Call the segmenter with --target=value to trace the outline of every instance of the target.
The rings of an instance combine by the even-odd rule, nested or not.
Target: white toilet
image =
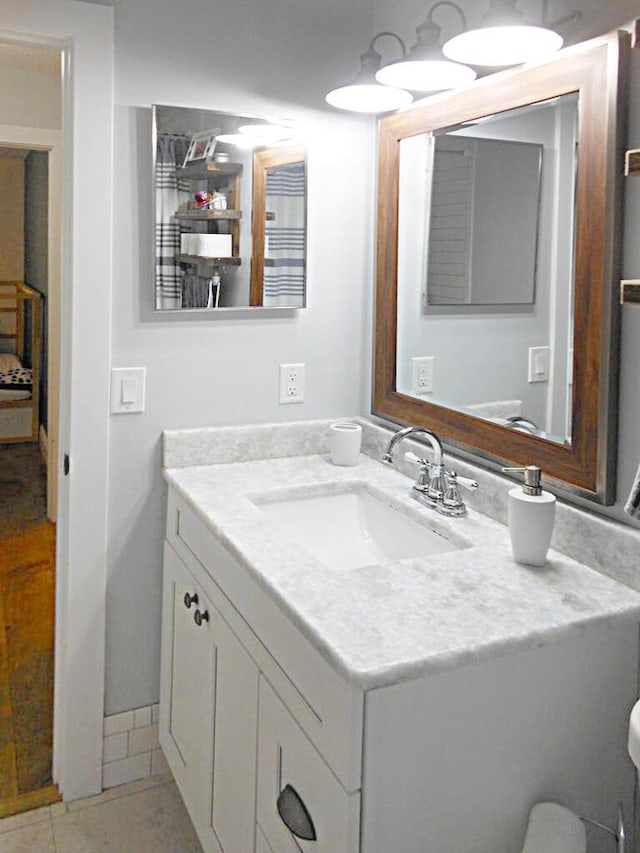
[[[617,843],[617,853],[625,853],[626,836],[621,811],[619,811],[616,829],[606,827],[585,817],[580,817],[564,806],[549,802],[537,804],[531,809],[525,842],[521,853],[587,853],[587,844],[585,823],[592,823],[611,835]],[[628,752],[635,766],[640,772],[640,700],[634,706],[630,715],[628,739]]]

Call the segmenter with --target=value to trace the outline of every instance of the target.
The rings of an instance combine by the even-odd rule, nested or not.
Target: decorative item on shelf
[[[194,165],[201,165],[206,163],[212,159],[217,144],[216,135],[219,133],[217,129],[210,130],[193,134],[184,161],[183,166]]]
[[[226,258],[231,257],[232,251],[232,236],[229,234],[215,234],[183,233],[181,236],[181,241],[180,250],[182,255],[189,255],[206,258]]]
[[[632,149],[625,152],[625,170],[624,172],[625,176],[633,176],[640,177],[640,149]]]

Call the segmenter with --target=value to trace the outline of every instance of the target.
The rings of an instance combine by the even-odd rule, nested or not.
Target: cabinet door
[[[216,707],[215,712],[212,808],[210,825],[226,853],[249,853],[254,850],[258,696],[259,670],[237,638],[221,617],[212,624],[217,653]]]
[[[165,544],[160,725],[160,741],[204,849],[208,853],[252,853],[255,848],[255,802],[259,671],[252,659],[170,546]]]
[[[163,599],[160,723],[160,742],[196,829],[202,826],[207,811],[206,806],[210,799],[213,731],[217,656],[215,644],[212,640],[211,605],[205,598],[186,568],[169,547],[165,547]],[[199,618],[200,626],[193,620],[196,613],[209,615],[209,620]]]

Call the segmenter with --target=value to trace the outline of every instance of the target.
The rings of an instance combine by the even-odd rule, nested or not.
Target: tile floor
[[[69,803],[60,803],[0,820],[0,853],[110,853],[198,853],[202,850],[176,787],[168,776],[149,778],[110,789],[97,796]]]

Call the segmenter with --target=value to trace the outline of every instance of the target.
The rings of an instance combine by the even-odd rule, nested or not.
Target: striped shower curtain
[[[173,216],[180,206],[190,199],[190,185],[186,182],[179,181],[176,174],[176,167],[183,164],[189,140],[184,138],[170,135],[158,134],[156,155],[155,184],[155,309],[182,308],[182,270],[175,260],[180,248],[180,226]]]
[[[296,163],[268,168],[266,184],[266,208],[274,217],[266,222],[265,244],[264,295],[263,306],[304,306],[306,226],[306,162]]]

